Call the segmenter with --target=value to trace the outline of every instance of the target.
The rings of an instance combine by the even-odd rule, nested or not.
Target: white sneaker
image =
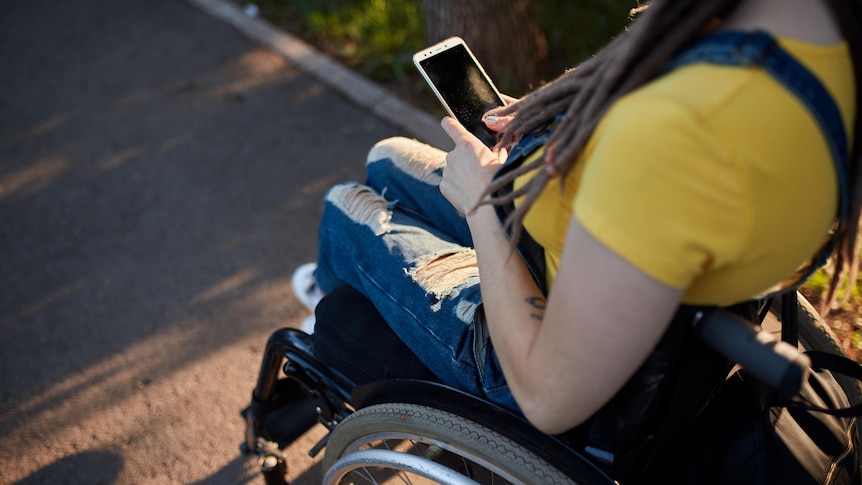
[[[316,268],[316,263],[307,263],[298,267],[293,274],[292,279],[292,288],[298,300],[307,308],[313,312],[315,308],[324,295],[317,284],[314,275]]]
[[[312,335],[314,331],[314,328],[316,323],[316,319],[314,313],[304,319],[300,326],[300,330],[301,330],[307,334]]]

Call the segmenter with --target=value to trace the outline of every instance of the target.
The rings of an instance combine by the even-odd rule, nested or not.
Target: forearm
[[[483,207],[468,217],[479,264],[480,282],[490,336],[511,392],[527,418],[541,430],[553,433],[565,431],[587,419],[620,388],[658,340],[681,297],[681,291],[657,284],[591,238],[576,224],[570,230],[569,245],[555,283],[555,292],[563,291],[567,298],[556,298],[547,306],[525,263],[512,249],[503,229],[492,208]],[[618,331],[610,331],[607,322],[615,322]],[[616,294],[628,295],[626,299],[618,300]],[[608,356],[627,356],[618,360]],[[622,331],[628,338],[618,338]]]
[[[472,233],[479,266],[481,291],[491,339],[509,386],[516,400],[523,408],[537,393],[533,386],[538,383],[534,372],[530,367],[530,357],[540,329],[545,310],[545,299],[524,262],[514,251],[493,208],[489,206],[482,206],[466,218]]]

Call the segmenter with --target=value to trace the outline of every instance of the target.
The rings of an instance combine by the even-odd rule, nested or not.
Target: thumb
[[[441,126],[444,131],[451,139],[457,143],[458,140],[463,138],[465,134],[470,134],[457,120],[450,116],[445,116],[441,121]]]

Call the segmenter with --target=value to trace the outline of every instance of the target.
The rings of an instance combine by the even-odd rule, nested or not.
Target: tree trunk
[[[500,89],[518,97],[529,89],[536,86],[542,78],[546,66],[548,49],[544,33],[539,27],[530,0],[423,0],[425,39],[429,45],[451,36],[459,36],[463,38]]]

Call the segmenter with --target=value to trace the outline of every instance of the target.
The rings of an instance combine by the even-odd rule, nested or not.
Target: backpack
[[[857,418],[845,416],[862,412],[859,406],[850,409],[848,399],[830,371],[843,357],[821,352],[807,352],[813,363],[812,371],[794,400],[781,399],[759,382],[750,378],[745,370],[737,371],[725,382],[694,425],[680,441],[686,445],[674,448],[673,455],[658,473],[650,474],[648,481],[658,483],[739,484],[860,484],[859,432]]]

